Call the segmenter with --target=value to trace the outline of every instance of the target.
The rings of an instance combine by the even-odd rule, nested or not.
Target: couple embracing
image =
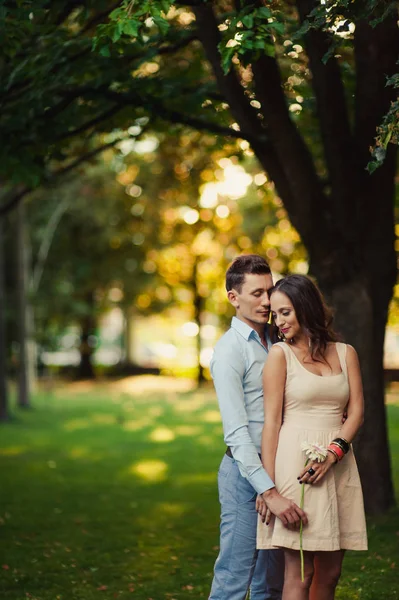
[[[211,371],[219,403],[227,449],[219,469],[218,481],[221,509],[220,546],[209,600],[245,600],[250,589],[250,600],[333,600],[340,574],[345,550],[367,550],[367,539],[361,485],[351,443],[363,421],[363,396],[359,364],[356,352],[351,346],[338,342],[331,326],[331,316],[318,289],[307,276],[290,275],[273,284],[269,264],[259,255],[242,255],[235,259],[226,272],[227,297],[236,311],[231,327],[217,343],[211,363]],[[273,325],[268,325],[271,313]]]

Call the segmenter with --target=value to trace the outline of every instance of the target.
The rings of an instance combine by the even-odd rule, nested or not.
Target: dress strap
[[[336,348],[338,355],[342,371],[345,375],[346,377],[348,376],[347,369],[346,357],[347,349],[347,345],[344,343],[340,342],[336,342]]]
[[[278,342],[276,345],[282,348],[285,355],[286,362],[287,372],[292,368],[292,363],[293,355],[292,357],[293,352],[289,347],[286,342]]]

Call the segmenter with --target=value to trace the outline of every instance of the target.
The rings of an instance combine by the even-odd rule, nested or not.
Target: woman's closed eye
[[[280,314],[284,316],[285,317],[286,317],[290,315],[290,311],[289,310],[287,311],[282,311]],[[277,318],[277,314],[274,312],[270,313],[272,314],[272,318],[275,319]]]

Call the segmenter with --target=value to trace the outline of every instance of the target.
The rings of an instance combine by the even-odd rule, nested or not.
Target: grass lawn
[[[111,384],[72,384],[41,392],[34,400],[34,409],[14,411],[15,419],[0,428],[0,600],[83,600],[102,599],[177,600],[204,599],[208,597],[214,561],[217,555],[219,511],[216,486],[216,474],[224,448],[217,404],[212,388],[193,392],[186,382],[137,376]],[[369,521],[369,552],[347,553],[337,598],[343,600],[399,600],[399,512],[396,508],[389,515]],[[399,490],[399,397],[388,406],[391,442],[396,490]]]

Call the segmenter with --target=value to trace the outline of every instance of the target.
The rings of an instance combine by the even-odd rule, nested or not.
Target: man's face
[[[242,287],[240,291],[233,289],[228,292],[228,297],[231,303],[236,308],[236,316],[258,332],[263,329],[269,319],[270,307],[270,302],[268,292],[273,286],[272,278],[270,274],[246,274]]]

